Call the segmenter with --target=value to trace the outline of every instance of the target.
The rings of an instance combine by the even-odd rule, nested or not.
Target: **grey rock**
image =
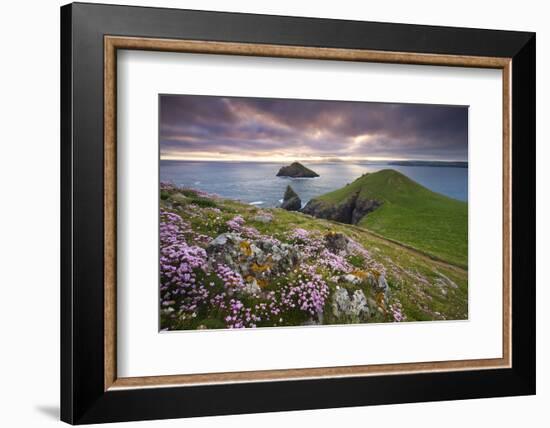
[[[333,314],[336,318],[340,318],[345,314],[349,313],[350,301],[348,293],[346,289],[339,287],[335,292],[332,299],[332,310]]]
[[[458,285],[448,277],[441,273],[442,272],[437,272],[439,275],[441,277],[436,279],[437,286],[450,287],[457,290],[458,286]]]
[[[346,274],[344,277],[344,280],[352,284],[356,285],[360,283],[361,281],[362,280],[358,277],[354,275],[350,274]]]
[[[281,209],[282,208],[289,211],[299,211],[301,208],[301,201],[298,197],[293,197],[288,200],[284,201],[281,205]]]
[[[252,218],[252,220],[257,222],[264,223],[264,224],[271,223],[273,219],[272,216],[262,214],[258,214]]]
[[[238,251],[242,239],[238,234],[232,233],[225,233],[220,235],[210,242],[206,249],[208,257],[208,263],[211,267],[217,264],[225,264],[232,268],[234,268],[239,255]]]
[[[249,282],[245,283],[245,286],[243,290],[242,290],[244,294],[250,295],[252,296],[256,296],[260,295],[262,291],[260,287],[257,283],[256,280],[251,281],[253,282]]]
[[[332,300],[332,312],[335,318],[347,322],[356,323],[364,321],[369,317],[370,313],[366,296],[364,294],[362,290],[356,290],[350,299],[348,291],[344,288],[338,288],[334,294]]]
[[[350,313],[352,317],[356,317],[360,320],[364,316],[368,317],[369,313],[368,303],[365,295],[362,290],[356,290],[353,294],[351,301],[350,308]]]
[[[325,247],[332,252],[337,254],[341,252],[347,252],[348,245],[350,240],[344,234],[340,233],[328,233],[325,237]]]
[[[286,189],[281,207],[282,208],[289,211],[299,211],[301,208],[301,201],[299,197],[289,184]]]
[[[209,243],[208,247],[209,249],[218,247],[226,245],[228,239],[237,239],[237,235],[230,233],[225,233],[218,236],[213,240]]]
[[[311,318],[301,324],[301,325],[306,326],[311,326],[322,325],[324,316],[322,311],[318,311],[316,315],[316,318]]]
[[[385,291],[388,290],[388,284],[384,274],[383,273],[378,276],[377,285],[377,287],[381,290]]]
[[[379,291],[387,291],[389,287],[384,273],[377,274],[369,273],[368,279],[368,283]]]
[[[282,243],[278,244],[271,241],[259,239],[257,240],[251,240],[243,239],[240,235],[233,233],[224,233],[215,238],[208,246],[206,250],[208,257],[208,265],[211,270],[217,265],[224,264],[241,275],[244,279],[250,276],[257,278],[273,273],[281,272],[286,272],[300,262],[301,258],[299,250],[292,245]]]

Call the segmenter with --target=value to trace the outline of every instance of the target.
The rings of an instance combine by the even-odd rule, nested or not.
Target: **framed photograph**
[[[75,424],[535,394],[535,37],[533,33],[75,3],[61,8],[61,162],[62,167],[61,420]]]

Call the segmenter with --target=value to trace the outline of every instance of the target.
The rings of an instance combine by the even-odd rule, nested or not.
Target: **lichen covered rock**
[[[338,287],[335,292],[332,299],[332,315],[338,320],[344,322],[358,323],[366,320],[370,315],[367,299],[362,290],[355,290],[350,298],[348,290],[342,287]]]
[[[224,233],[215,238],[206,249],[209,267],[213,268],[217,265],[223,264],[240,274],[247,283],[254,283],[261,287],[262,280],[273,274],[286,272],[300,262],[300,253],[294,246],[271,239],[259,239],[253,240],[244,238],[240,235],[235,233]],[[255,288],[253,285],[248,291],[253,294]]]

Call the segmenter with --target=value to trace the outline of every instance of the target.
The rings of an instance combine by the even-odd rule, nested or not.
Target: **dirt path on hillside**
[[[435,256],[406,244],[393,239],[382,236],[377,233],[365,228],[353,225],[330,221],[327,222],[336,224],[341,227],[343,226],[359,232],[367,234],[374,238],[399,247],[407,252],[436,264],[437,265],[452,270],[463,273],[467,276],[468,270],[463,266],[452,263]]]

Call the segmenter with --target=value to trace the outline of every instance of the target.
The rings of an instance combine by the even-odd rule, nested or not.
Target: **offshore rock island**
[[[281,177],[302,178],[311,178],[320,177],[317,173],[298,162],[294,162],[290,165],[280,168],[280,171],[275,175]]]

